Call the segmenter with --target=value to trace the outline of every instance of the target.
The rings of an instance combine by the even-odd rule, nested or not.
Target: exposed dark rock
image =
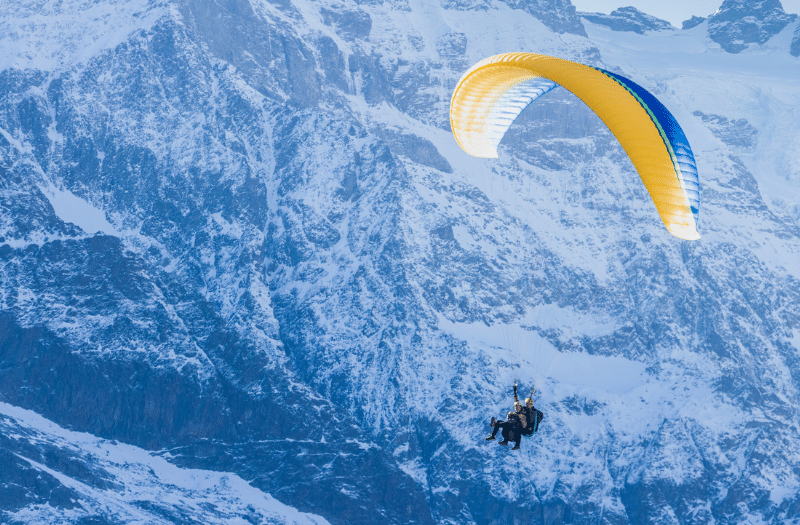
[[[586,34],[578,16],[576,9],[569,0],[502,0],[512,7],[526,11],[543,22],[549,28],[558,33],[570,33],[585,36]]]
[[[740,119],[730,120],[723,116],[718,115],[706,114],[700,111],[696,111],[692,114],[701,118],[714,135],[728,145],[747,152],[752,152],[755,148],[757,144],[757,130],[744,119]]]
[[[234,474],[280,501],[338,524],[529,523],[792,522],[799,518],[796,409],[800,372],[796,331],[800,323],[800,283],[772,257],[796,252],[800,231],[794,221],[774,214],[762,199],[756,178],[736,158],[712,150],[704,161],[702,242],[678,242],[665,231],[629,158],[605,125],[574,95],[558,89],[523,111],[501,143],[499,160],[467,159],[447,137],[449,99],[477,37],[461,26],[428,35],[394,23],[401,0],[367,11],[364,2],[182,0],[137,19],[135,29],[92,41],[118,43],[93,54],[70,41],[59,51],[79,53],[79,66],[59,59],[51,71],[8,68],[0,72],[0,401],[40,413],[61,427],[37,434],[0,419],[0,522],[129,523],[101,506],[86,510],[77,487],[122,493],[123,482],[96,457],[57,437],[61,430],[136,445],[182,467]],[[520,458],[484,443],[488,417],[506,412],[513,378],[538,371],[525,360],[550,347],[559,349],[565,375],[541,399],[546,418],[539,434],[524,441]],[[601,65],[599,52],[582,37],[584,27],[568,1],[512,2],[517,17],[541,19],[542,43],[560,41],[566,58]],[[212,521],[192,517],[188,506],[150,498],[127,503],[166,522],[273,521],[256,512],[203,508]],[[756,138],[751,123],[698,112],[705,125],[733,148],[752,149]],[[96,7],[92,2],[0,2],[0,12],[11,21],[25,7],[39,24],[42,9]],[[613,24],[637,32],[666,29],[662,21],[622,8]],[[459,0],[444,4],[479,19],[493,14],[497,5]],[[495,341],[523,324],[531,345]],[[3,51],[18,57],[38,49],[15,41]],[[103,218],[103,229],[70,208],[60,199]],[[2,34],[3,43],[28,33]]]
[[[724,0],[718,12],[708,18],[709,37],[714,41],[721,45],[724,50],[730,53],[739,53],[745,49],[751,44],[762,44],[783,30],[786,26],[798,17],[794,14],[786,14],[779,0]]]
[[[686,30],[695,27],[699,25],[708,19],[707,17],[692,16],[691,18],[682,22],[682,29]]]
[[[579,16],[584,19],[596,24],[604,25],[616,31],[628,31],[642,34],[646,31],[656,31],[674,29],[674,27],[668,22],[652,16],[640,11],[634,7],[622,7],[613,11],[609,14],[581,12]]]
[[[447,161],[439,152],[437,148],[429,141],[416,135],[407,134],[394,131],[387,129],[383,129],[378,132],[388,143],[390,147],[396,154],[406,156],[411,160],[420,164],[425,165],[446,173],[452,173],[453,169]]]
[[[334,25],[337,32],[347,39],[363,39],[368,37],[371,31],[372,23],[370,16],[365,11],[338,11],[322,8],[320,12],[326,25]]]

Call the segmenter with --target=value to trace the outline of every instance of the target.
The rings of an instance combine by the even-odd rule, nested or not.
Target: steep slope
[[[800,56],[800,24],[798,24],[795,30],[793,39],[791,45],[791,54],[796,57]]]
[[[168,12],[148,30],[136,30],[127,42],[56,77],[34,71],[6,70],[3,129],[19,133],[20,142],[6,130],[2,181],[6,205],[3,253],[3,362],[16,364],[4,368],[4,400],[35,409],[64,425],[151,448],[186,445],[185,454],[210,468],[244,472],[254,485],[299,501],[305,508],[322,507],[365,516],[391,509],[391,500],[410,518],[426,509],[406,513],[407,502],[425,501],[421,492],[385,452],[362,444],[369,440],[347,415],[296,382],[287,364],[264,275],[265,225],[271,190],[260,177],[277,162],[270,135],[274,125],[292,126],[298,116],[269,101],[192,42],[177,14]],[[109,219],[97,235],[90,214],[74,218],[63,201],[76,203]],[[363,141],[342,158],[349,163],[371,144]],[[373,466],[371,472],[352,479],[343,473],[360,471],[361,460]],[[292,89],[289,74],[275,89]],[[221,455],[214,440],[233,448]],[[305,460],[312,453],[320,462]]]
[[[800,341],[800,209],[795,152],[798,66],[781,34],[733,55],[706,47],[712,20],[685,31],[638,34],[581,22],[569,3],[423,2],[398,0],[381,3],[229,1],[121,2],[119,18],[91,3],[66,2],[36,15],[39,5],[5,6],[0,18],[9,29],[35,26],[39,32],[5,31],[0,110],[0,400],[35,411],[63,427],[153,450],[180,467],[233,473],[285,504],[335,523],[687,523],[796,522],[800,517],[796,414]],[[481,57],[512,50],[538,51],[616,70],[656,93],[683,124],[698,158],[703,188],[699,243],[678,242],[664,230],[630,162],[603,124],[573,95],[557,90],[524,112],[501,144],[500,160],[477,160],[462,154],[448,129],[449,96],[462,72]],[[538,385],[546,422],[518,456],[483,442],[489,415],[503,415],[514,378]],[[20,522],[35,522],[34,506],[46,500],[65,521],[80,519],[57,491],[32,486],[30,504],[2,510]],[[82,461],[90,470],[103,464],[88,454]],[[82,25],[66,23],[70,12],[81,12]],[[225,519],[223,511],[210,509],[204,519]],[[54,444],[68,458],[75,445]]]
[[[141,449],[66,430],[32,413],[3,403],[0,407],[0,456],[3,464],[4,482],[0,490],[0,501],[11,523],[48,523],[69,522],[92,523],[228,523],[247,520],[275,524],[323,524],[328,522],[317,516],[302,514],[255,489],[237,476],[206,471],[185,471]]]

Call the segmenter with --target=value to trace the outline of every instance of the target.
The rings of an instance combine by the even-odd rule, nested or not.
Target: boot
[[[520,450],[520,444],[518,443],[516,443],[514,447],[510,450]]]
[[[505,446],[510,442],[506,439],[505,439],[497,443],[500,445],[504,445]]]
[[[494,440],[496,439],[494,435],[489,435],[485,440],[489,441]]]

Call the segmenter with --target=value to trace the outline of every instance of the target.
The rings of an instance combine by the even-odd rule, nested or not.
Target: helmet
[[[515,402],[514,404],[514,408],[515,412],[519,412],[522,410],[522,406],[519,402]]]
[[[531,397],[525,399],[525,404],[531,406],[533,406],[533,401]]]

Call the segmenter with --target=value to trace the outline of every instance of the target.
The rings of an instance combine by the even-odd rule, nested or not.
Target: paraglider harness
[[[532,417],[530,422],[525,431],[520,434],[524,437],[529,437],[538,431],[539,425],[542,420],[544,416],[543,412],[542,412],[534,407],[530,407],[533,409],[533,414],[530,414]],[[515,382],[514,389],[514,393],[515,401],[518,402],[517,393],[517,386]],[[535,392],[535,388],[533,388],[529,399],[533,400],[532,399]],[[528,408],[526,405],[526,409]]]
[[[544,416],[543,412],[539,410],[534,408],[535,416],[531,424],[532,428],[530,428],[529,433],[525,433],[522,435],[528,437],[530,436],[538,431],[538,427]]]

